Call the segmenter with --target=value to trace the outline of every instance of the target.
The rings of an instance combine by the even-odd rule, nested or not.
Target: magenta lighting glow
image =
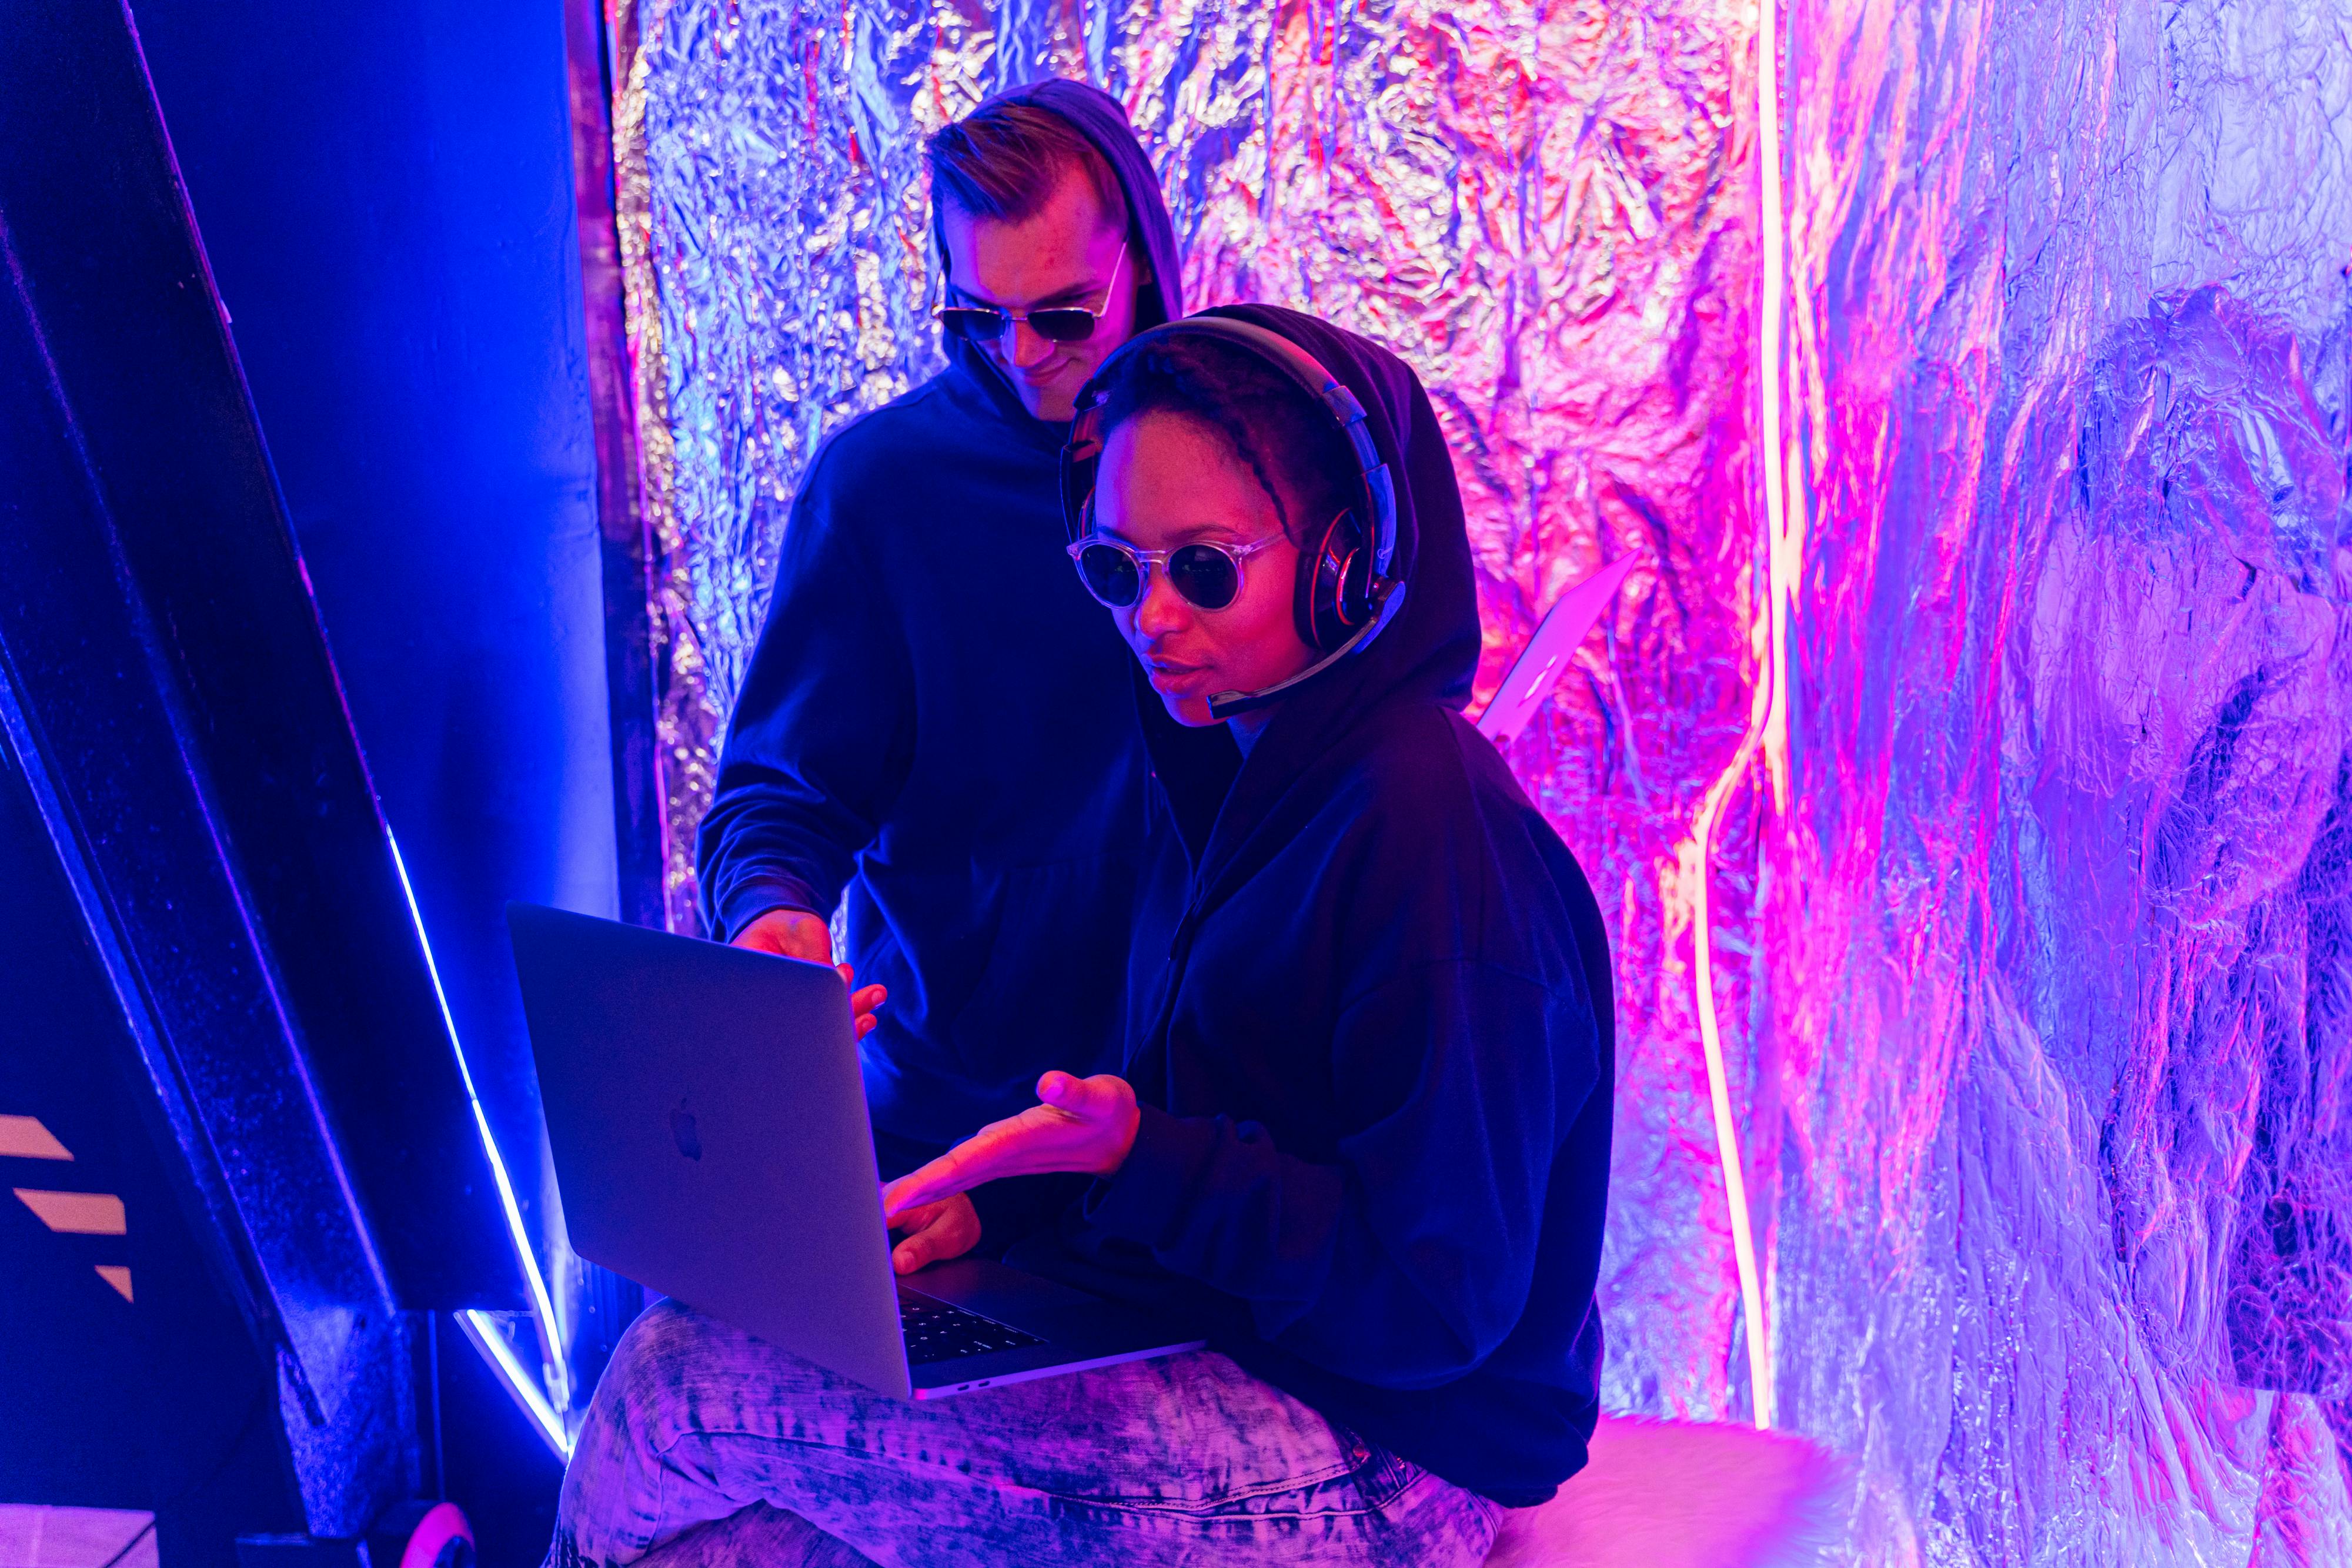
[[[1592,874],[1616,942],[1622,1102],[1607,1278],[1612,1408],[1771,1423],[1816,1436],[1850,1460],[1856,1561],[1874,1564],[2352,1563],[2352,549],[2345,493],[2352,229],[2352,26],[2339,6],[2152,0],[1654,0],[1649,4],[1056,3],[933,7],[899,0],[614,0],[623,236],[662,594],[673,919],[691,922],[690,832],[707,795],[715,739],[757,629],[790,495],[817,441],[936,368],[920,137],[999,86],[1053,72],[1087,76],[1123,98],[1164,174],[1194,304],[1256,298],[1312,308],[1391,344],[1420,370],[1453,439],[1482,575],[1483,699],[1562,589],[1622,554],[1642,561],[1509,760]],[[1726,1178],[1727,1153],[1749,1212],[1749,1305]]]

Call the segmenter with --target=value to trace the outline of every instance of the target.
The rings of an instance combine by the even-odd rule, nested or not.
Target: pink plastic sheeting
[[[1861,1562],[2352,1562],[2352,1516],[2327,1412],[2346,1410],[2352,953],[2343,472],[2347,42],[2332,13],[2103,4],[1800,5],[1782,32],[1798,557],[1785,718],[1731,789],[1705,867],[1692,841],[1699,802],[1739,753],[1773,660],[1756,418],[1759,268],[1755,12],[1748,5],[1190,4],[620,3],[622,190],[654,519],[672,550],[664,601],[674,856],[702,808],[714,738],[756,630],[789,496],[816,440],[934,367],[919,137],[998,85],[1052,70],[1089,76],[1124,97],[1164,173],[1196,303],[1252,297],[1306,306],[1389,341],[1421,369],[1454,438],[1482,576],[1489,685],[1560,588],[1624,549],[1644,561],[1512,762],[1594,876],[1617,950],[1622,1103],[1607,1281],[1612,1407],[1710,1417],[1752,1409],[1694,1004],[1694,910],[1708,878],[1716,997],[1767,1268],[1780,1416],[1852,1457]]]

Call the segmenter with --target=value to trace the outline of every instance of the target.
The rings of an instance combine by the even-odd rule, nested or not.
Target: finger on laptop
[[[1137,1112],[1133,1090],[1122,1078],[1104,1073],[1082,1079],[1055,1070],[1040,1079],[1040,1092],[1050,1098],[1012,1117],[995,1122],[885,1189],[886,1212],[899,1212],[1003,1177],[1059,1172],[1108,1175],[1123,1163],[1136,1135]]]
[[[911,1273],[929,1264],[961,1256],[979,1242],[982,1227],[970,1198],[959,1194],[944,1200],[919,1207],[900,1216],[893,1224],[907,1233],[892,1251],[892,1265],[897,1273]]]
[[[852,988],[850,999],[855,1023],[855,1037],[861,1039],[877,1026],[876,1011],[887,998],[887,987],[877,984],[856,988],[852,967],[845,962],[835,966],[841,975],[845,985]]]
[[[971,1140],[966,1141],[919,1168],[886,1185],[883,1194],[886,1217],[895,1228],[904,1215],[955,1194],[968,1190],[986,1176],[971,1179],[965,1175],[971,1162],[965,1153]]]
[[[886,1212],[900,1212],[962,1192],[1000,1177],[1062,1168],[1040,1155],[1053,1131],[1041,1124],[1041,1113],[1055,1115],[1050,1107],[1039,1106],[991,1124],[885,1188]]]

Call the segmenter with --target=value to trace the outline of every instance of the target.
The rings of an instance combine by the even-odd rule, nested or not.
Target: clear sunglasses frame
[[[1167,575],[1171,585],[1187,602],[1211,612],[1229,607],[1240,595],[1244,578],[1243,562],[1285,538],[1279,531],[1237,546],[1212,540],[1195,541],[1163,550],[1143,550],[1100,534],[1089,534],[1066,547],[1066,550],[1089,594],[1108,609],[1128,609],[1140,603],[1149,591],[1152,573],[1156,570]],[[1198,549],[1223,558],[1232,570],[1234,590],[1222,604],[1207,604],[1184,588],[1183,575],[1169,570],[1177,556]],[[1137,587],[1133,597],[1122,602],[1105,596],[1087,570],[1084,559],[1087,550],[1108,549],[1125,558],[1135,575]]]

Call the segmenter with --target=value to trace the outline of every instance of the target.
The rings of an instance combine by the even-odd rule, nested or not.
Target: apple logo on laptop
[[[703,1153],[694,1116],[682,1106],[669,1113],[669,1123],[677,1146],[681,1155],[691,1160],[699,1161]]]

